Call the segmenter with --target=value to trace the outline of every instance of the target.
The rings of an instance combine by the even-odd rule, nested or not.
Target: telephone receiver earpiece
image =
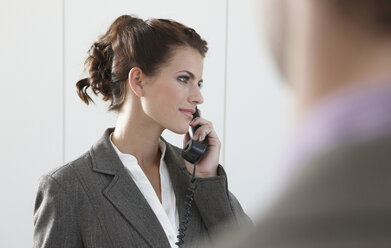
[[[199,162],[203,156],[206,152],[207,148],[207,143],[205,138],[202,142],[194,140],[194,135],[196,131],[200,126],[201,125],[198,125],[194,127],[191,126],[189,129],[190,139],[186,144],[182,151],[182,157],[189,162],[194,164],[195,163]],[[199,112],[197,106],[195,112],[193,115],[193,119],[200,117]]]

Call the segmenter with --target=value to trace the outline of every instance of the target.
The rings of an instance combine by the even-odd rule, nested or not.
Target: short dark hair
[[[388,35],[391,34],[391,0],[330,0],[323,0],[333,4],[334,7],[344,16],[351,19],[360,24],[364,27],[372,31],[374,31],[380,34],[384,34]]]
[[[135,66],[140,67],[146,75],[154,75],[158,70],[161,65],[169,61],[172,56],[172,52],[176,47],[187,46],[194,48],[204,57],[208,49],[207,42],[200,37],[195,30],[175,21],[167,19],[149,19],[145,21],[139,18],[128,15],[124,15],[117,18],[111,25],[105,34],[94,43],[89,50],[89,55],[85,62],[86,67],[88,67],[89,77],[82,79],[76,83],[77,92],[79,96],[87,105],[93,101],[86,91],[90,87],[95,95],[101,94],[104,101],[110,101],[109,110],[118,110],[121,106],[125,99],[126,91],[126,83],[129,71]]]

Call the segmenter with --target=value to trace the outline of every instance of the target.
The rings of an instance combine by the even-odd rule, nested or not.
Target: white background
[[[249,215],[254,218],[270,203],[274,179],[278,173],[278,162],[283,154],[281,149],[286,132],[287,92],[275,68],[263,37],[259,6],[256,0],[199,0],[195,1],[179,0],[108,1],[98,0],[1,0],[0,17],[0,83],[0,108],[1,112],[0,155],[1,178],[0,183],[1,210],[0,215],[0,247],[32,247],[34,201],[39,179],[41,175],[78,157],[100,138],[106,128],[115,125],[115,114],[106,111],[107,104],[97,99],[96,104],[88,107],[78,99],[74,85],[82,76],[83,64],[90,46],[98,36],[102,35],[115,18],[123,14],[134,14],[142,18],[170,18],[194,28],[209,44],[209,51],[205,60],[203,93],[205,101],[201,107],[204,117],[212,121],[222,142],[221,161],[228,173],[230,190],[236,195]],[[166,131],[163,136],[176,145],[182,145],[182,137]]]

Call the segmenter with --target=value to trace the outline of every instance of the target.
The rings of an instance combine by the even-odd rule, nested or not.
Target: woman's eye
[[[188,82],[190,78],[187,76],[179,76],[178,79],[180,82],[187,83]]]
[[[198,86],[201,90],[203,86],[203,84],[202,83],[198,83]]]

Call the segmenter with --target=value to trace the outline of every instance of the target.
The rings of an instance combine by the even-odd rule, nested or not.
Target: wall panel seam
[[[223,151],[223,163],[226,167],[226,149],[227,137],[226,132],[227,124],[226,126],[227,116],[226,118],[227,112],[227,82],[228,78],[227,77],[228,57],[228,40],[229,20],[229,0],[226,0],[225,30],[225,53],[224,74],[224,98],[223,107],[224,111],[223,124],[223,143],[222,147]]]
[[[66,67],[65,62],[66,64],[65,55],[66,54],[65,47],[65,0],[61,0],[62,2],[62,164],[65,164],[65,155],[66,135]]]

